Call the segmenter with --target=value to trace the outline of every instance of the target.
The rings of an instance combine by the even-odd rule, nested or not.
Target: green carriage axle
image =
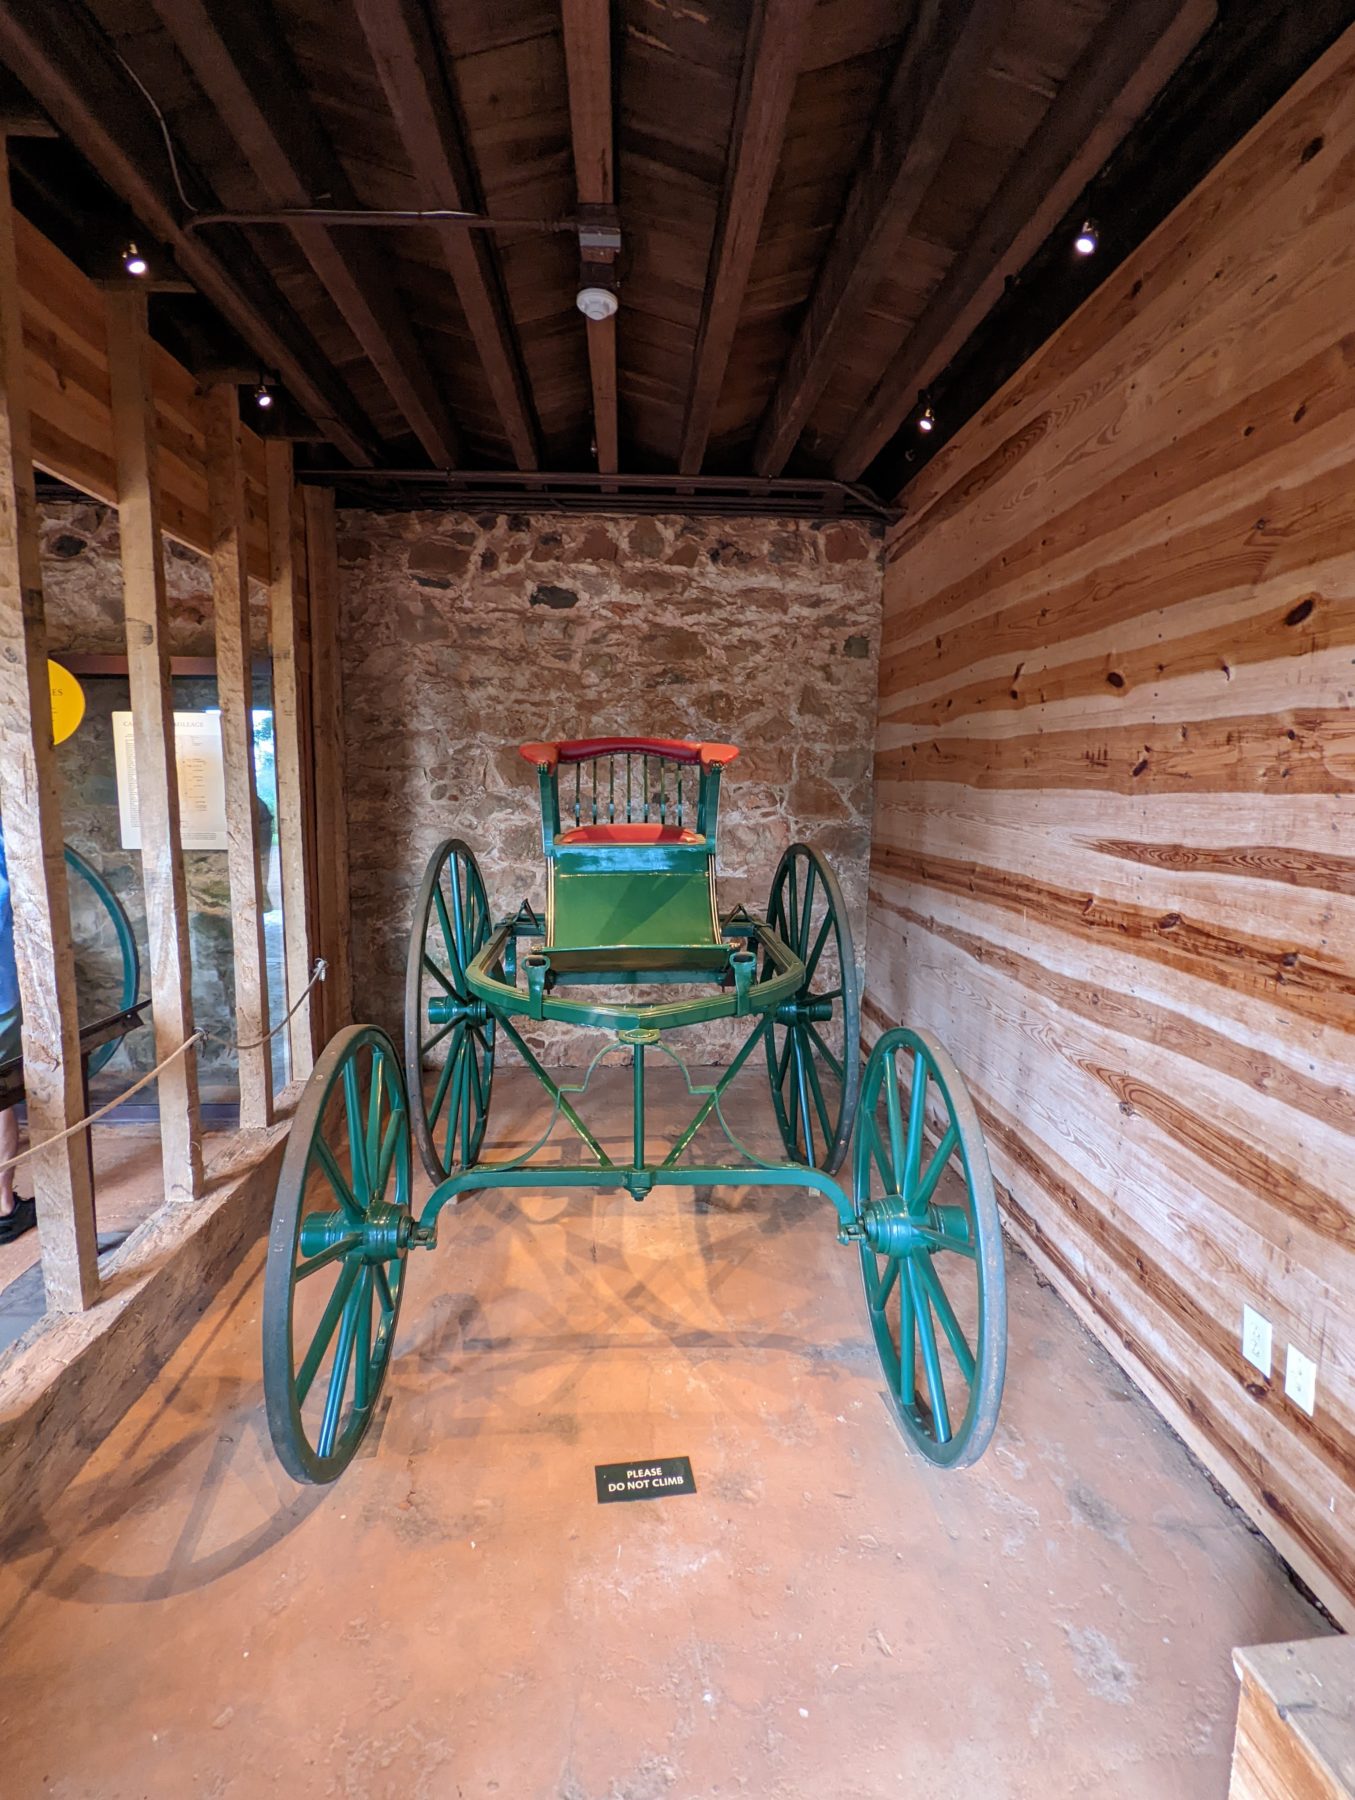
[[[856,1247],[890,1407],[905,1436],[936,1464],[961,1467],[978,1459],[994,1431],[1005,1372],[1006,1314],[1000,1225],[978,1118],[954,1063],[929,1033],[897,1027],[878,1040],[862,1072],[857,968],[847,914],[835,875],[817,850],[795,843],[780,858],[764,915],[718,908],[716,845],[721,774],[739,753],[729,745],[646,738],[603,738],[521,746],[539,776],[547,903],[494,919],[478,863],[466,843],[451,837],[432,852],[417,898],[407,964],[403,1066],[388,1035],[370,1024],[340,1031],[317,1063],[300,1102],[278,1183],[267,1258],[263,1328],[265,1392],[270,1429],[281,1462],[298,1481],[332,1481],[348,1463],[371,1422],[392,1352],[410,1252],[435,1246],[442,1210],[482,1188],[619,1187],[641,1202],[655,1187],[706,1188],[728,1183],[813,1189],[833,1204],[839,1242]],[[551,1101],[545,1132],[518,1156],[482,1160],[498,1047],[507,1038]],[[785,1158],[771,1161],[740,1142],[725,1113],[732,1085],[761,1049]],[[581,1110],[597,1066],[619,1056],[631,1069],[630,1154],[611,1154]],[[738,1054],[710,1085],[695,1082],[665,1034],[720,1018],[748,1021]],[[607,1034],[580,1082],[564,1083],[541,1063],[522,1027],[548,1020]],[[681,1070],[692,1116],[658,1159],[649,1153],[646,1092],[656,1057]],[[691,1160],[695,1139],[708,1124],[722,1131],[734,1160]],[[580,1141],[580,1161],[547,1161],[541,1156],[561,1125]],[[434,1187],[419,1208],[414,1205],[413,1145]],[[837,1178],[851,1149],[850,1184]]]

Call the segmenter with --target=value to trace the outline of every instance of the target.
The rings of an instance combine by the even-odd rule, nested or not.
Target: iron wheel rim
[[[121,964],[120,991],[116,1011],[123,1012],[135,1006],[140,997],[140,959],[134,932],[126,910],[101,873],[78,852],[67,844],[64,848],[64,859],[68,869],[84,882],[111,922],[118,947]],[[89,1056],[88,1073],[91,1078],[100,1073],[116,1053],[123,1040],[118,1036],[97,1047]]]

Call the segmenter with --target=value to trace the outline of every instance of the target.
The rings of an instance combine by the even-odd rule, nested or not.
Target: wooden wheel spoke
[[[831,1144],[836,1134],[836,1128],[829,1115],[818,1073],[813,1056],[806,1040],[802,1054],[804,1065],[808,1075],[814,1103],[824,1135],[825,1148]]]
[[[365,1222],[365,1210],[359,1203],[344,1177],[329,1145],[323,1137],[317,1135],[313,1147],[315,1160],[320,1166],[341,1206],[356,1223]]]
[[[298,1282],[312,1275],[331,1263],[345,1256],[363,1241],[360,1232],[352,1231],[345,1234],[322,1251],[297,1263],[292,1278]]]
[[[432,1103],[427,1116],[430,1133],[435,1128],[453,1076],[459,1063],[461,1054],[461,1045],[457,1044],[449,1053],[441,1071],[436,1085]]]
[[[920,1214],[928,1206],[939,1180],[959,1142],[958,1126],[952,1120],[945,1134],[941,1140],[916,1188],[909,1197],[909,1209]]]
[[[372,1265],[364,1265],[360,1279],[357,1307],[358,1314],[354,1382],[354,1407],[360,1411],[366,1411],[372,1400],[372,1339],[373,1303]]]
[[[452,1083],[450,1103],[447,1110],[444,1140],[444,1163],[450,1168],[453,1164],[452,1149],[461,1120],[462,1096],[466,1078],[465,1055],[459,1052],[457,1059],[456,1072]]]
[[[382,1263],[371,1264],[374,1274],[374,1284],[377,1291],[377,1297],[384,1316],[387,1321],[393,1318],[396,1308],[395,1296],[392,1290],[386,1268]]]
[[[807,1023],[807,1029],[820,1054],[841,1086],[844,1081],[844,1070],[843,1065],[819,1032],[813,1021]]]
[[[899,1262],[897,1258],[886,1258],[887,1266],[885,1276],[880,1279],[876,1270],[876,1285],[874,1294],[870,1301],[873,1310],[879,1313],[883,1311],[897,1282],[899,1270]]]
[[[404,1136],[405,1118],[403,1111],[397,1110],[390,1116],[379,1150],[376,1167],[376,1182],[374,1198],[384,1199],[395,1157]]]
[[[378,1055],[373,1058],[371,1085],[368,1103],[365,1142],[365,1161],[370,1180],[374,1181],[371,1198],[380,1197],[383,1185],[377,1177],[377,1168],[382,1144],[381,1117],[385,1102],[387,1074],[384,1057]]]
[[[456,982],[464,981],[464,965],[458,953],[456,932],[439,880],[433,887],[433,900],[438,915],[444,949]]]
[[[811,982],[816,971],[830,931],[834,922],[831,910],[825,912],[816,940],[805,963],[806,976],[805,974],[806,985]]]
[[[929,1295],[932,1307],[940,1321],[953,1353],[967,1384],[972,1388],[975,1376],[976,1360],[928,1253],[917,1257],[917,1267],[922,1283]]]
[[[901,1108],[895,1060],[892,1055],[885,1058],[883,1068],[887,1123],[892,1170],[896,1178],[896,1183],[890,1191],[901,1192],[907,1177],[906,1147],[903,1132]]]
[[[928,1397],[937,1443],[948,1442],[952,1434],[949,1412],[941,1370],[939,1352],[928,1296],[924,1290],[915,1261],[909,1257],[906,1278],[910,1285],[923,1367],[928,1389]]]
[[[318,1455],[323,1459],[332,1453],[337,1435],[356,1341],[359,1309],[358,1296],[350,1294],[344,1306],[335,1353],[316,1445]]]
[[[917,1188],[924,1131],[928,1072],[920,1054],[915,1052],[913,1059],[913,1083],[910,1098],[906,1155],[903,1163],[901,1192],[906,1204],[910,1205]]]
[[[871,1153],[881,1178],[885,1192],[890,1193],[898,1192],[892,1165],[876,1119],[872,1114],[867,1121],[871,1136]]]
[[[469,960],[466,944],[466,916],[467,901],[462,888],[461,865],[458,857],[452,856],[447,864],[453,904],[452,923],[455,934],[456,954],[460,972],[463,976]]]
[[[355,1260],[345,1265],[325,1307],[314,1336],[295,1378],[296,1403],[299,1408],[304,1403],[358,1275],[359,1264]]]
[[[805,1057],[798,1031],[792,1030],[796,1071],[795,1091],[797,1095],[800,1115],[803,1124],[805,1151],[808,1162],[812,1165],[816,1162],[812,1117],[810,1111],[810,1096],[805,1064]]]
[[[345,1065],[343,1072],[344,1097],[354,1196],[365,1206],[371,1199],[370,1172],[367,1158],[358,1069],[355,1059]]]
[[[422,959],[425,970],[432,975],[450,997],[459,998],[450,979],[425,952]]]
[[[777,1071],[777,1085],[779,1090],[784,1090],[791,1055],[793,1034],[791,1030],[787,1027],[784,1043],[778,1060]]]
[[[796,948],[801,961],[805,963],[812,918],[812,905],[813,891],[817,873],[817,866],[810,860],[808,867]]]
[[[440,1028],[432,1037],[420,1043],[420,1055],[421,1061],[428,1056],[433,1049],[456,1029],[462,1021],[454,1020]]]
[[[912,1286],[906,1277],[899,1282],[900,1305],[899,1396],[901,1405],[906,1409],[912,1409],[916,1403],[916,1309]],[[902,1266],[895,1260],[896,1271]]]

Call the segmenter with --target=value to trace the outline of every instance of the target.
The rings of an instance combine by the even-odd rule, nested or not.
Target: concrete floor
[[[1012,1348],[1005,1414],[989,1456],[969,1473],[937,1473],[908,1453],[885,1409],[854,1256],[837,1245],[825,1202],[753,1189],[719,1189],[706,1203],[668,1192],[639,1206],[617,1194],[480,1195],[444,1218],[440,1249],[414,1261],[384,1418],[334,1488],[297,1490],[275,1464],[261,1411],[257,1254],[67,1493],[0,1568],[0,1719],[5,1800],[351,1796],[361,1800],[714,1800],[718,1796],[855,1800],[921,1793],[933,1800],[1198,1800],[1224,1794],[1236,1701],[1230,1648],[1323,1631],[1267,1550],[1026,1262],[1010,1257]],[[697,1495],[599,1507],[595,1463],[682,1453],[693,1459]],[[531,1141],[536,1092],[520,1071],[503,1069],[494,1100],[499,1145]],[[596,1111],[625,1128],[624,1073]],[[739,1123],[763,1104],[751,1077]]]

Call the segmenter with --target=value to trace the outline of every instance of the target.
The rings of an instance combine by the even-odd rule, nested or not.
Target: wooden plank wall
[[[117,501],[103,292],[28,221],[16,215],[15,226],[35,465],[97,499],[116,506]],[[207,497],[205,396],[192,374],[157,344],[150,351],[161,474],[161,518],[165,534],[207,555],[211,545]],[[249,573],[266,581],[268,574],[264,442],[249,430],[242,430]]]
[[[1355,559],[1355,31],[1331,50],[1156,233],[917,477],[887,553],[869,953],[869,1025],[920,1019],[944,1036],[975,1088],[1014,1233],[1325,1602],[1355,1622]],[[1239,1354],[1244,1301],[1274,1321],[1276,1365],[1269,1381]],[[1314,1417],[1283,1396],[1283,1358],[1290,1342],[1319,1362]]]

